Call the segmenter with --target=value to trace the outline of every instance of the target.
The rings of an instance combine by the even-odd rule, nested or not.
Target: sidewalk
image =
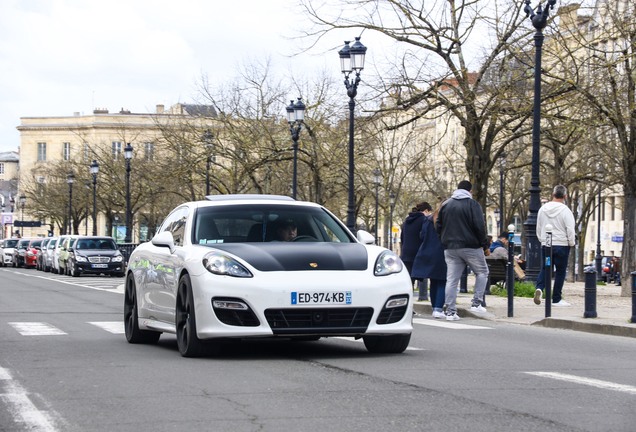
[[[552,305],[550,318],[545,318],[545,298],[540,305],[535,305],[532,298],[514,297],[513,304],[513,317],[508,317],[508,298],[491,295],[486,295],[486,306],[488,313],[484,314],[478,314],[470,312],[473,282],[469,276],[468,285],[470,293],[460,293],[457,298],[458,314],[462,317],[471,317],[517,324],[534,325],[621,336],[636,337],[636,323],[631,323],[632,311],[632,296],[620,297],[621,287],[613,284],[597,286],[596,307],[597,318],[584,318],[585,306],[585,286],[584,282],[565,283],[563,290],[563,299],[572,305],[568,307],[556,307]],[[417,313],[430,316],[432,312],[430,301],[421,302],[416,300],[414,304],[414,309]]]

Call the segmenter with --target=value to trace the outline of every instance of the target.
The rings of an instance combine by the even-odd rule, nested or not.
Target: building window
[[[5,174],[5,168],[4,163],[1,163],[0,161],[0,174]]]
[[[89,144],[86,142],[84,142],[83,145],[83,162],[87,162],[90,160],[89,157],[89,150],[90,152]]]
[[[63,160],[68,161],[71,159],[71,146],[70,142],[64,142],[63,145]]]
[[[120,158],[122,153],[122,142],[112,142],[112,150],[113,160],[116,160]]]
[[[38,142],[37,145],[37,161],[42,162],[46,161],[46,143],[44,142]]]
[[[149,161],[153,161],[154,159],[154,144],[151,142],[147,142],[145,143],[144,144],[144,154],[145,160]]]
[[[616,211],[615,213],[616,207],[616,202],[615,197],[610,197],[610,208],[611,216],[610,220],[616,220]]]

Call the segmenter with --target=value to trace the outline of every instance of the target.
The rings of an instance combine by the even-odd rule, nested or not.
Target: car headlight
[[[87,258],[81,255],[75,255],[75,260],[78,262],[87,262]]]
[[[390,250],[386,250],[381,253],[378,257],[375,263],[374,270],[374,276],[383,276],[401,272],[403,268],[402,262],[396,254]]]
[[[249,270],[236,260],[228,256],[218,252],[212,252],[205,255],[202,262],[206,270],[214,274],[231,276],[236,277],[249,278],[253,276]]]
[[[123,261],[123,257],[122,255],[112,256],[111,262],[121,262]]]

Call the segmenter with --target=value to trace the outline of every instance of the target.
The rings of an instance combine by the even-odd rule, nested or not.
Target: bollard
[[[632,295],[632,312],[631,323],[636,324],[636,272],[632,272],[631,274],[632,280],[632,289],[631,287]]]
[[[507,317],[513,317],[513,311],[514,287],[515,283],[514,262],[514,243],[513,239],[515,226],[511,223],[508,227],[509,234],[508,235],[508,250],[507,273],[506,281],[507,295]]]
[[[550,224],[546,224],[546,244],[543,249],[544,263],[544,271],[545,313],[545,317],[547,318],[551,317],[551,313],[552,295],[551,291],[552,273],[553,264],[552,263],[552,232],[553,226]]]
[[[597,318],[596,304],[597,290],[597,278],[595,269],[592,268],[585,271],[585,305],[584,318]]]

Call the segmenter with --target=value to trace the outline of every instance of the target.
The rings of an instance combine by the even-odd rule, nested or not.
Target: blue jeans
[[[466,265],[470,267],[476,276],[473,299],[471,304],[476,305],[482,304],[486,286],[488,282],[489,270],[485,258],[484,251],[479,248],[463,248],[461,249],[448,249],[444,251],[447,268],[447,281],[445,292],[445,299],[447,306],[447,313],[453,313],[457,311],[456,298],[457,300],[457,288]]]
[[[552,303],[558,303],[562,298],[562,290],[566,276],[566,272],[567,268],[570,249],[570,246],[552,246],[552,263],[554,271],[554,280],[552,292]],[[545,287],[544,278],[545,280],[545,260],[544,249],[542,246],[542,266],[536,282],[536,288],[543,291]]]
[[[445,301],[445,292],[446,280],[440,279],[430,279],[430,298],[433,310],[441,312]]]

